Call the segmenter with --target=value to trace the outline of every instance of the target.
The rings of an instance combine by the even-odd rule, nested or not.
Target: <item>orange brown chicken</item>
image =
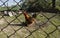
[[[25,17],[25,19],[28,25],[30,25],[35,22],[35,19],[33,17],[29,16],[27,12],[25,10],[24,13],[23,13]]]

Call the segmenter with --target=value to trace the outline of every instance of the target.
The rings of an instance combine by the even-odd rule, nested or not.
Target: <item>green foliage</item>
[[[34,1],[30,0],[28,0],[24,2],[23,1],[22,8],[26,9],[30,7],[30,6],[35,7],[37,5],[41,7],[46,8],[49,6],[50,8],[52,0],[46,0],[48,1],[44,0],[32,0]]]
[[[21,8],[18,6],[13,6],[9,8],[12,10],[19,10]]]
[[[5,7],[0,7],[0,11],[7,10],[7,8]]]
[[[34,7],[38,5],[40,7],[47,8],[51,8],[52,6],[52,0],[25,0],[21,1],[24,2],[22,4],[18,6],[19,5],[14,5],[7,8],[8,7],[0,7],[0,11],[11,9],[12,10],[19,10],[20,8],[25,9],[29,8],[30,7]],[[56,8],[60,10],[60,1],[58,0],[56,0],[55,4],[56,2]]]

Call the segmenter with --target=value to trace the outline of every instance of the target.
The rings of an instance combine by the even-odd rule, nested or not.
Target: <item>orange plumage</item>
[[[23,13],[25,17],[27,23],[30,24],[34,22],[35,20],[35,19],[28,15],[28,14],[25,10],[24,13]]]

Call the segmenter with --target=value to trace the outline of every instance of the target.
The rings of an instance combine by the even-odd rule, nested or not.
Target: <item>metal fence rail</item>
[[[32,26],[24,26],[24,23],[23,22],[25,22],[25,18],[24,18],[24,15],[22,13],[19,14],[18,12],[20,11],[16,11],[14,10],[13,11],[9,9],[9,7],[8,6],[7,7],[5,3],[8,2],[9,0],[7,0],[4,2],[4,1],[0,0],[0,2],[3,3],[0,6],[3,6],[4,5],[8,9],[8,11],[5,10],[3,11],[0,10],[1,12],[0,12],[0,38],[60,38],[60,14],[57,13],[48,13],[48,12],[37,12],[38,15],[37,14],[36,21],[38,21],[35,23],[35,26],[33,25]],[[21,2],[20,0],[19,2],[16,1],[15,0],[13,0],[19,6],[18,3]],[[14,9],[16,6],[12,7],[11,9]],[[10,14],[9,16],[8,14]],[[13,14],[15,14],[13,15]],[[59,12],[60,13],[60,12]],[[30,13],[29,13],[30,14]],[[6,14],[6,15],[5,14]],[[12,15],[12,16],[11,15]]]

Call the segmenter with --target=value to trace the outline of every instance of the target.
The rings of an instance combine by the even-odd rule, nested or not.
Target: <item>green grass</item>
[[[57,28],[52,24],[50,22],[48,22],[44,25],[45,27],[41,27],[39,28],[40,29],[32,33],[32,35],[27,38],[45,38],[48,35],[45,32],[47,32],[49,34],[50,38],[59,38],[60,37],[60,31],[58,30],[58,27],[56,31],[54,31]],[[23,27],[22,29],[19,30],[13,35],[10,38],[23,38],[29,35],[31,33],[25,29],[27,28],[29,30],[31,31],[31,30],[34,31],[36,29],[32,27]],[[7,38],[7,35],[9,36],[11,34],[14,33],[14,30],[16,30],[22,27],[21,26],[11,26],[10,25],[4,29],[3,31],[0,32],[0,38]],[[57,26],[60,25],[60,21],[59,18],[60,18],[60,16],[57,15],[51,19],[49,20],[52,22]],[[13,16],[12,17],[6,16],[4,18],[7,19],[5,20],[6,23],[2,25],[0,25],[3,28],[5,25],[8,25],[6,24],[7,23],[6,20],[9,22],[10,22],[16,18]],[[47,19],[41,14],[37,16],[37,18],[36,18],[38,21],[41,21],[43,23],[43,22],[46,22]],[[19,16],[18,19],[15,20],[15,21],[13,21],[13,23],[20,23],[20,21],[19,20],[21,20],[22,22],[25,21],[25,19],[23,15]],[[48,17],[48,18],[54,15],[54,14],[43,14]],[[50,32],[54,31],[53,33],[49,34]],[[41,28],[43,29],[41,30]],[[41,17],[41,16],[43,16]],[[20,19],[18,20],[18,19]],[[44,32],[44,31],[46,31]],[[45,25],[46,25],[46,26]],[[1,28],[0,28],[1,29]],[[4,31],[4,32],[3,32]]]

